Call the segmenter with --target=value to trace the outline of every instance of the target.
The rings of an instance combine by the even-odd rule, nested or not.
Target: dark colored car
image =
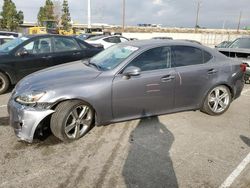
[[[101,125],[145,117],[190,110],[201,110],[211,115],[220,115],[227,111],[232,101],[239,97],[244,85],[243,77],[244,73],[240,63],[231,59],[212,49],[194,43],[169,40],[148,40],[146,41],[131,41],[112,46],[88,60],[54,67],[32,74],[25,78],[17,85],[12,94],[8,104],[11,125],[20,139],[32,142],[35,131],[39,132],[49,126],[55,136],[64,141],[68,141],[78,139],[88,132],[93,125]]]
[[[229,45],[233,42],[231,41],[224,41],[219,44],[214,47],[216,48],[225,48],[229,47]]]
[[[21,79],[27,75],[36,71],[49,67],[56,65],[70,62],[92,57],[93,56],[103,50],[103,48],[97,48],[92,46],[85,42],[80,40],[73,37],[62,36],[56,35],[40,35],[38,36],[30,36],[17,38],[11,41],[0,46],[0,94],[4,93],[8,89],[11,84],[15,84]]]
[[[236,39],[232,42],[226,47],[222,48],[218,48],[218,51],[229,57],[238,59],[238,60],[242,61],[242,63],[246,65],[246,69],[245,80],[246,83],[250,83],[250,37],[242,37]]]

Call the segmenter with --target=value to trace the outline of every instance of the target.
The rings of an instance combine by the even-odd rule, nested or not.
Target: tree
[[[23,23],[24,16],[22,11],[17,12],[15,4],[11,1],[13,0],[4,0],[4,3],[2,8],[2,12],[0,14],[2,18],[1,19],[1,28],[6,29],[12,31],[16,30],[19,25],[19,24]]]
[[[17,19],[19,24],[23,24],[24,20],[24,13],[21,11],[20,10],[17,14]]]
[[[64,30],[69,31],[67,30],[71,29],[71,19],[69,9],[68,2],[69,1],[65,0],[63,2],[63,7],[62,11],[63,13],[61,19],[61,25],[62,25]]]
[[[37,16],[38,24],[42,26],[44,21],[53,20],[55,20],[54,13],[54,6],[52,1],[50,0],[46,0],[45,4],[42,8],[41,6],[40,8]]]
[[[61,21],[62,11],[62,5],[60,1],[58,0],[53,0],[53,6],[54,4],[53,8],[55,8],[53,10],[55,19],[57,23],[57,25],[59,25]]]
[[[43,21],[47,20],[46,19],[46,16],[44,7],[40,7],[39,12],[37,16],[37,20],[39,21],[37,21],[39,26],[42,26],[43,25]]]

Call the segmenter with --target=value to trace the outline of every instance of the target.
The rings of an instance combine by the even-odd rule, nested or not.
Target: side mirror
[[[141,71],[142,70],[138,67],[132,66],[127,67],[123,72],[123,75],[126,76],[136,76],[140,75]]]
[[[21,49],[17,54],[19,56],[23,56],[21,57],[29,55],[29,52],[25,49]]]

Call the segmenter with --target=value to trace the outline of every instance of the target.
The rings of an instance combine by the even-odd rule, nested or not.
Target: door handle
[[[173,75],[165,75],[167,76],[163,76],[161,79],[162,82],[167,82],[171,81],[175,79],[175,76]]]
[[[74,56],[82,54],[79,52],[74,52],[73,54]]]
[[[47,60],[52,58],[52,56],[43,56],[42,59],[46,59]]]
[[[209,69],[207,72],[209,75],[216,74],[218,71],[214,69]]]

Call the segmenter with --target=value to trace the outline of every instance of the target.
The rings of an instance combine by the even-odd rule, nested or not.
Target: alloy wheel
[[[69,139],[78,139],[88,131],[88,129],[91,125],[93,117],[92,110],[86,105],[81,105],[76,107],[75,107],[68,116],[65,122],[65,133]]]
[[[215,113],[220,113],[226,110],[228,107],[230,103],[230,94],[227,89],[223,86],[219,86],[215,88],[210,92],[210,93],[208,97],[208,105],[211,110]]]

